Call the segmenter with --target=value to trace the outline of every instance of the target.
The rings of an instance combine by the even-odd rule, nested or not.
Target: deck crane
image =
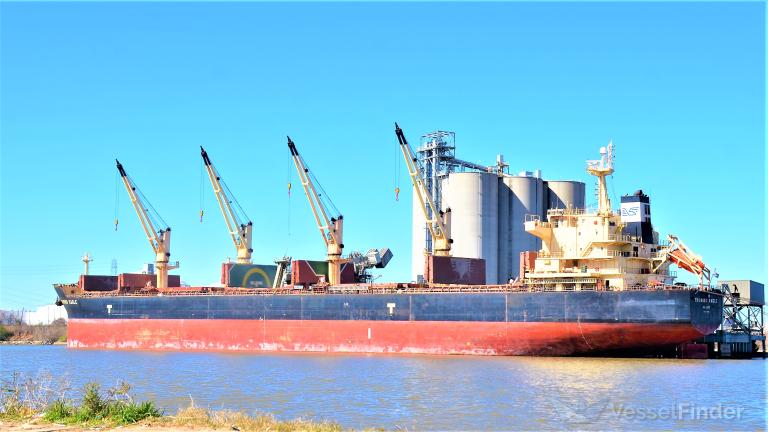
[[[328,211],[322,201],[310,177],[309,169],[306,166],[293,141],[288,136],[288,146],[299,175],[301,182],[308,200],[318,228],[323,238],[327,251],[329,278],[330,285],[337,285],[340,283],[341,265],[348,261],[341,258],[344,246],[343,241],[343,216],[340,214],[328,218]]]
[[[117,168],[132,202],[146,236],[156,256],[155,264],[157,279],[156,284],[156,288],[160,290],[168,288],[168,271],[172,269],[178,268],[178,261],[174,264],[169,264],[170,252],[171,228],[166,225],[165,229],[157,230],[149,214],[148,210],[151,206],[147,207],[139,195],[140,192],[133,181],[127,174],[120,162],[116,160]],[[164,222],[161,217],[159,222]]]
[[[228,230],[237,252],[237,263],[242,264],[251,264],[252,246],[252,229],[253,225],[251,221],[244,223],[232,207],[233,199],[227,195],[227,192],[231,193],[222,181],[218,172],[212,163],[205,149],[201,146],[201,154],[218,202]],[[245,217],[248,218],[235,199],[235,203]]]
[[[451,256],[451,245],[453,241],[450,237],[450,208],[444,212],[437,209],[433,199],[417,167],[417,159],[414,155],[412,150],[406,139],[402,130],[396,122],[395,124],[395,130],[408,170],[414,189],[414,191],[419,201],[421,210],[423,214],[432,239],[434,255],[439,256]]]

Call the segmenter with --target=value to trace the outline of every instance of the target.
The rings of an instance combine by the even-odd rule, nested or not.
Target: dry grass
[[[251,416],[246,413],[226,410],[220,411],[212,411],[192,406],[181,410],[175,416],[167,416],[142,422],[145,426],[156,427],[169,427],[199,429],[203,428],[216,430],[220,429],[246,431],[263,431],[286,432],[295,431],[318,432],[339,432],[343,430],[341,426],[335,423],[327,422],[315,422],[299,419],[288,421],[280,421],[269,415],[261,415]]]
[[[72,388],[68,381],[65,377],[57,377],[46,371],[42,371],[34,376],[26,376],[18,372],[13,373],[0,381],[0,420],[21,420],[29,418],[42,412],[55,401],[66,399]]]

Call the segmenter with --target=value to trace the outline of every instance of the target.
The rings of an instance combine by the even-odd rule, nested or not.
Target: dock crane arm
[[[147,206],[144,203],[137,192],[137,188],[133,181],[127,174],[124,168],[120,162],[116,160],[117,168],[125,186],[143,229],[152,249],[156,256],[155,264],[157,272],[157,289],[164,289],[168,287],[168,270],[179,267],[178,265],[169,265],[170,251],[171,228],[167,227],[164,229],[157,230],[149,215]]]
[[[310,177],[309,170],[306,166],[293,141],[288,137],[288,146],[313,214],[317,227],[321,234],[326,247],[329,266],[329,284],[334,285],[340,283],[340,272],[343,261],[341,258],[343,247],[343,215],[329,217],[328,212],[319,195],[313,182]]]
[[[229,233],[237,252],[237,262],[243,264],[251,264],[252,246],[252,222],[243,223],[232,207],[232,199],[228,196],[220,176],[218,172],[212,163],[205,149],[201,146],[201,154],[223,216]]]
[[[450,256],[452,239],[450,237],[450,210],[444,212],[437,209],[430,193],[425,184],[424,180],[420,174],[416,164],[417,160],[401,129],[397,123],[395,123],[395,130],[408,170],[415,193],[419,201],[421,210],[423,214],[433,241],[434,249],[434,255],[441,256]]]

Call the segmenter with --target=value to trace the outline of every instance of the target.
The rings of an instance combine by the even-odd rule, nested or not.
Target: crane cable
[[[308,178],[314,186],[317,193],[318,203],[332,212],[332,217],[338,217],[342,215],[339,210],[328,195],[322,185],[314,174],[314,172],[308,165],[302,156],[298,155],[301,161],[301,163],[304,167]]]
[[[310,177],[316,188],[319,191],[318,196],[319,199],[327,209],[331,210],[336,217],[341,216],[341,213],[330,198],[323,187],[314,175],[313,171],[312,171],[307,167],[309,177]]]
[[[400,182],[401,167],[402,159],[400,154],[400,150],[398,147],[394,147],[395,149],[396,164],[395,165],[395,177],[394,181],[395,201],[399,201],[399,196],[400,190],[399,186]]]
[[[238,226],[242,226],[244,221],[250,222],[251,220],[248,216],[243,208],[239,203],[234,195],[226,183],[221,177],[216,170],[215,174],[219,180],[219,182],[222,186],[229,200],[229,204],[233,206],[233,215],[236,219],[235,222]]]
[[[200,223],[203,223],[204,209],[204,201],[203,182],[204,172],[203,162],[201,158],[200,165],[200,178],[199,187],[200,185],[199,194],[199,208],[200,206],[199,217]]]
[[[141,190],[134,181],[132,177],[128,175],[129,182],[133,188],[135,193],[141,204],[145,205],[144,210],[150,223],[158,230],[158,232],[166,230],[169,226],[159,213],[154,207]]]
[[[287,257],[288,248],[290,244],[291,234],[291,204],[292,174],[293,168],[292,166],[293,162],[292,157],[289,156],[288,159],[286,175],[287,191],[287,219],[286,217],[287,228],[286,232],[287,236],[286,249],[283,255]]]
[[[117,231],[119,224],[119,202],[120,190],[119,192],[120,186],[120,178],[119,173],[115,173],[115,200],[114,217],[115,215],[114,222],[114,230]]]

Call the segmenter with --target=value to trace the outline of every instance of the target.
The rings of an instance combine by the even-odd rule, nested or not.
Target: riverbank
[[[0,341],[0,345],[59,345],[66,346],[68,342],[64,341],[54,341],[52,342],[44,340],[12,340],[8,341]]]
[[[170,432],[188,430],[286,431],[335,432],[343,430],[340,425],[330,422],[316,422],[299,419],[288,421],[281,421],[268,414],[249,415],[243,412],[225,410],[213,411],[191,405],[172,415],[168,415],[152,400],[137,402],[130,394],[130,386],[124,382],[103,391],[97,383],[87,383],[80,392],[81,396],[77,401],[66,396],[73,390],[66,381],[46,375],[26,378],[19,374],[14,374],[11,380],[3,382],[0,395],[0,430],[37,431],[63,431],[147,429]]]
[[[9,345],[41,345],[66,344],[67,338],[67,326],[65,320],[56,320],[52,324],[42,325],[32,325],[21,323],[0,325],[0,344]]]
[[[329,422],[314,422],[300,419],[289,421],[280,421],[269,415],[250,416],[244,413],[225,411],[209,411],[199,408],[191,407],[180,411],[177,415],[154,417],[128,424],[117,424],[108,421],[100,422],[86,422],[79,424],[66,424],[46,421],[43,417],[8,420],[0,420],[0,430],[33,432],[54,431],[67,431],[76,432],[98,430],[107,431],[118,430],[122,431],[147,430],[166,432],[176,432],[193,430],[198,431],[218,431],[222,430],[239,431],[256,431],[285,432],[294,431],[317,432],[339,432],[343,430],[340,425]]]

